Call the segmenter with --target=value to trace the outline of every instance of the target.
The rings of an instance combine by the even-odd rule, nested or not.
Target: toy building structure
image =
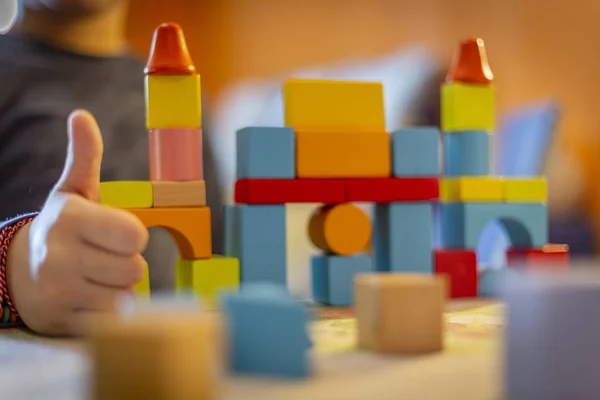
[[[312,242],[323,253],[312,258],[312,298],[326,305],[345,306],[354,304],[354,277],[359,273],[380,272],[442,274],[450,276],[451,297],[473,297],[478,295],[477,244],[483,227],[496,219],[503,224],[514,248],[507,253],[510,265],[568,264],[568,247],[547,244],[546,182],[544,178],[507,179],[490,175],[490,139],[495,125],[495,96],[492,76],[482,39],[469,39],[461,43],[442,89],[442,131],[433,127],[406,128],[387,133],[381,83],[290,79],[283,86],[285,127],[248,127],[237,131],[235,203],[225,207],[225,256],[212,255],[210,210],[206,205],[206,188],[203,180],[200,78],[191,59],[181,29],[175,24],[163,24],[156,29],[145,73],[147,115],[150,149],[150,182],[102,182],[101,188],[102,203],[129,210],[148,227],[159,226],[170,232],[179,246],[181,259],[176,264],[177,290],[193,290],[212,305],[219,290],[238,287],[240,283],[263,282],[286,285],[286,203],[322,203],[311,218],[306,231]],[[433,249],[434,207],[440,207],[443,249]],[[354,202],[370,202],[376,205],[373,221]],[[149,291],[147,280],[140,285],[142,291]],[[443,172],[440,163],[440,146],[443,150]]]

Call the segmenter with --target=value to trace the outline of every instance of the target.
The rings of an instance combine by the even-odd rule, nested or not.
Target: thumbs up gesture
[[[7,274],[9,290],[14,305],[28,327],[40,333],[58,335],[76,335],[85,333],[86,320],[99,314],[113,311],[118,298],[124,293],[131,292],[134,285],[142,279],[145,266],[141,253],[148,243],[148,232],[141,222],[130,213],[99,204],[100,172],[103,149],[102,136],[94,118],[86,111],[75,111],[68,119],[69,146],[63,173],[47,200],[40,214],[29,224],[20,229],[11,242],[8,253]]]

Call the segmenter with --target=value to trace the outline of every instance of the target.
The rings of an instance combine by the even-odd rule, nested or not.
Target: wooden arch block
[[[181,258],[188,259],[195,259],[210,258],[212,254],[211,219],[210,209],[207,207],[199,207],[193,208],[161,208],[139,209],[129,209],[127,210],[138,217],[147,228],[154,227],[161,227],[171,234],[178,246]]]

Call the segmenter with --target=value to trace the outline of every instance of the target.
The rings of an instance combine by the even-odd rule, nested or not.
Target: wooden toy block
[[[148,75],[145,79],[146,109],[146,126],[148,130],[166,128],[201,128],[201,107],[200,84],[200,75]]]
[[[525,249],[521,248],[509,248],[506,253],[507,263],[508,267],[531,270],[547,269],[552,270],[565,270],[569,268],[569,246],[562,244],[548,244],[540,248]]]
[[[454,178],[442,179],[440,183],[440,197],[442,202],[502,202],[504,190],[504,182],[503,178],[495,177],[462,177]]]
[[[295,178],[296,170],[296,140],[293,128],[287,127],[248,127],[237,131],[236,136],[236,179],[251,178],[268,178],[291,179]]]
[[[192,260],[178,259],[176,265],[176,289],[180,292],[192,291],[201,297],[206,308],[210,309],[214,309],[218,307],[220,298],[223,292],[228,291],[237,291],[240,284],[240,270],[239,259],[214,255],[209,259]]]
[[[225,210],[225,222],[226,230],[225,241],[226,255],[240,260],[241,282],[245,283],[252,282],[269,282],[283,285],[287,284],[286,218],[285,205],[236,205]]]
[[[171,234],[178,246],[181,258],[191,259],[210,258],[212,254],[211,219],[210,209],[208,207],[182,208],[161,208],[139,209],[129,209],[127,210],[138,217],[147,228],[154,227],[161,227]]]
[[[336,81],[305,79],[289,79],[284,83],[283,92],[285,126],[290,126],[297,130],[342,131],[371,131],[378,132],[385,130],[385,120],[383,96],[383,87],[381,83]]]
[[[145,75],[190,75],[196,74],[196,69],[191,58],[183,32],[180,26],[175,23],[163,23],[156,28],[154,32],[148,59],[144,72]]]
[[[345,180],[346,186],[346,201],[351,202],[372,202],[379,203],[402,202],[429,201],[439,199],[439,179],[436,177],[418,177],[416,178],[366,178],[362,179],[358,178]]]
[[[154,203],[154,207],[197,207],[206,206],[206,185],[203,179],[198,181],[177,182],[159,181],[152,182]]]
[[[307,309],[288,295],[285,286],[262,284],[243,284],[239,294],[228,294],[223,297],[222,304],[230,326],[229,345],[230,367],[234,372],[244,374],[254,374],[288,378],[303,378],[311,373],[311,365],[308,351],[311,345],[307,330],[309,314]]]
[[[342,307],[345,306],[350,306],[354,304],[354,277],[358,274],[372,272],[373,268],[372,263],[372,259],[369,255],[363,254],[358,254],[349,256],[325,255],[318,255],[311,258],[311,268],[312,296],[314,300],[325,305]]]
[[[145,267],[144,275],[141,281],[136,284],[135,287],[136,295],[141,298],[149,298],[151,290],[150,285],[149,268],[147,263],[146,262]]]
[[[224,331],[222,323],[218,318],[195,311],[171,310],[158,310],[156,311],[139,313],[126,321],[112,318],[96,325],[91,340],[93,399],[100,400],[141,399],[172,400],[186,400],[199,399],[210,400],[221,397],[221,377],[224,372],[224,364],[222,360],[225,356],[220,338]]]
[[[547,243],[548,233],[548,219],[546,205],[539,203],[446,203],[441,205],[441,225],[442,243],[445,248],[476,249],[478,244],[481,233],[485,226],[494,221],[500,222],[504,228],[513,247],[528,248],[542,247]]]
[[[346,185],[343,180],[327,179],[245,179],[236,181],[234,191],[235,203],[258,204],[312,203],[337,204],[342,203],[346,201]]]
[[[437,176],[441,174],[440,161],[440,133],[438,129],[434,127],[417,127],[413,128],[401,129],[391,134],[392,142],[392,172],[394,177],[415,177],[420,176],[424,177]]]
[[[375,204],[373,227],[373,246],[375,269],[382,272],[415,272],[429,274],[434,272],[432,256],[433,238],[433,204],[429,202],[408,202],[404,203]]]
[[[488,61],[485,49],[484,41],[480,38],[468,38],[460,43],[454,55],[453,63],[446,79],[447,82],[459,82],[484,85],[491,84],[494,78],[490,67]]]
[[[302,178],[320,178],[389,177],[391,173],[391,161],[390,138],[388,133],[384,131],[366,132],[336,131],[329,132],[319,131],[296,130],[296,144],[297,152],[296,157],[297,177]]]
[[[449,280],[449,294],[451,298],[460,298],[477,297],[478,293],[478,275],[477,256],[475,251],[465,250],[436,249],[434,252],[434,266],[436,274],[445,274]]]
[[[600,368],[600,359],[595,356],[600,350],[598,338],[600,334],[600,321],[592,316],[597,315],[600,298],[600,285],[595,274],[528,274],[509,280],[504,295],[507,307],[503,349],[504,371],[504,399],[595,399],[600,397],[600,380],[595,372]]]
[[[321,207],[314,212],[310,219],[308,228],[309,236],[313,245],[325,252],[346,256],[350,256],[360,252],[366,248],[371,238],[371,225],[369,217],[363,210],[353,204],[345,203],[338,205]]]
[[[429,276],[418,274],[386,273],[359,274],[355,279],[355,307],[358,329],[358,343],[361,348],[384,353],[392,353],[409,354],[435,352],[443,349],[443,315],[447,292],[446,276]]]
[[[486,131],[476,130],[471,130],[467,131],[461,131],[443,135],[444,151],[444,175],[448,177],[475,176],[486,176],[491,174],[491,134]]]
[[[494,131],[495,119],[495,95],[493,86],[459,83],[446,83],[442,85],[441,94],[441,122],[443,131],[449,133],[457,131],[476,130]]]
[[[150,173],[151,181],[196,181],[203,180],[203,165],[202,130],[197,128],[164,128],[162,129],[152,129],[149,133],[149,151]]]
[[[117,208],[125,209],[138,208],[151,208],[153,205],[153,199],[152,186],[151,182],[139,181],[115,181],[111,182],[100,182],[100,200],[101,204]]]
[[[538,177],[540,178],[504,178],[504,184],[503,201],[508,202],[525,203],[523,202],[543,203],[547,201],[547,182],[545,178]]]

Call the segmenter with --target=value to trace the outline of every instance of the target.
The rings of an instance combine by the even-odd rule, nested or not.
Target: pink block
[[[202,130],[194,128],[164,128],[150,130],[149,135],[149,144],[150,176],[152,181],[192,181],[203,180],[202,143]]]

